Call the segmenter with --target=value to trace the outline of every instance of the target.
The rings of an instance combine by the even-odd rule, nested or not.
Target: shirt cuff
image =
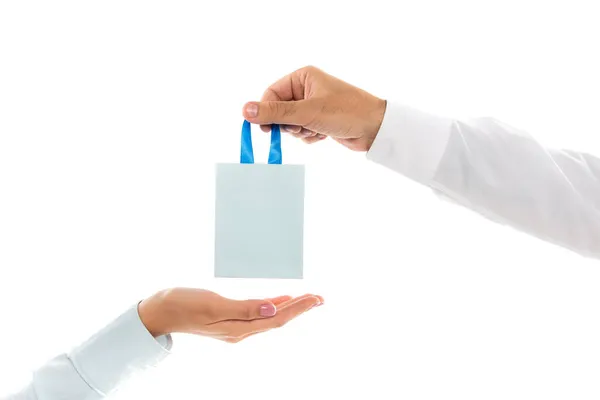
[[[68,355],[75,368],[82,378],[95,391],[104,396],[108,394],[133,375],[145,369],[154,367],[169,354],[172,346],[172,340],[170,335],[163,336],[155,339],[148,331],[139,317],[137,304],[106,327],[78,347],[72,350]]]
[[[433,178],[446,148],[454,119],[429,114],[419,110],[388,102],[386,107],[386,111],[379,131],[367,155],[368,159],[402,174],[411,179],[424,184],[429,184]]]

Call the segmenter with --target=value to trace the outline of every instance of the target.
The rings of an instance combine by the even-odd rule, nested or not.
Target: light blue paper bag
[[[271,142],[268,164],[254,164],[250,122],[244,121],[242,132],[242,143],[240,164],[216,164],[215,260],[215,277],[250,278],[301,279],[303,275],[304,175],[304,165],[282,165],[280,129],[278,125],[272,125]]]

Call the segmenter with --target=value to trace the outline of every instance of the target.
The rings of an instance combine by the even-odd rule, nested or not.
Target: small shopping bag
[[[305,169],[303,165],[286,165],[282,164],[280,127],[272,124],[270,149],[268,164],[255,164],[251,136],[251,124],[245,120],[242,129],[240,164],[222,163],[216,165],[215,242],[215,277],[249,278],[301,279],[303,275],[303,245]]]

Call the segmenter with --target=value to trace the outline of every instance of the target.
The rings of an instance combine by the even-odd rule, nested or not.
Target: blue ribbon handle
[[[245,164],[254,164],[254,158],[251,134],[251,125],[248,121],[244,120],[241,136],[241,150],[240,163]],[[281,139],[280,126],[274,123],[271,127],[271,139],[270,150],[268,160],[268,164],[282,164]]]

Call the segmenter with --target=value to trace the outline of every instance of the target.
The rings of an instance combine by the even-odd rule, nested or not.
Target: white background
[[[30,372],[49,358],[74,346],[140,299],[168,286],[197,286],[238,298],[312,292],[323,295],[328,303],[279,330],[233,345],[195,337],[175,337],[174,354],[158,368],[131,382],[117,398],[278,399],[332,399],[353,397],[387,399],[597,399],[600,395],[600,264],[485,220],[465,210],[438,200],[431,192],[328,141],[309,146],[286,136],[283,142],[284,162],[307,164],[305,279],[301,281],[236,281],[212,279],[214,183],[214,163],[237,161],[243,102],[257,99],[275,79],[309,63],[380,96],[453,116],[493,116],[531,132],[545,144],[600,154],[598,16],[592,5],[574,2],[480,1],[263,1],[225,2],[175,1],[3,1],[0,5],[0,394],[26,383]],[[255,129],[256,159],[266,158],[269,137]]]

